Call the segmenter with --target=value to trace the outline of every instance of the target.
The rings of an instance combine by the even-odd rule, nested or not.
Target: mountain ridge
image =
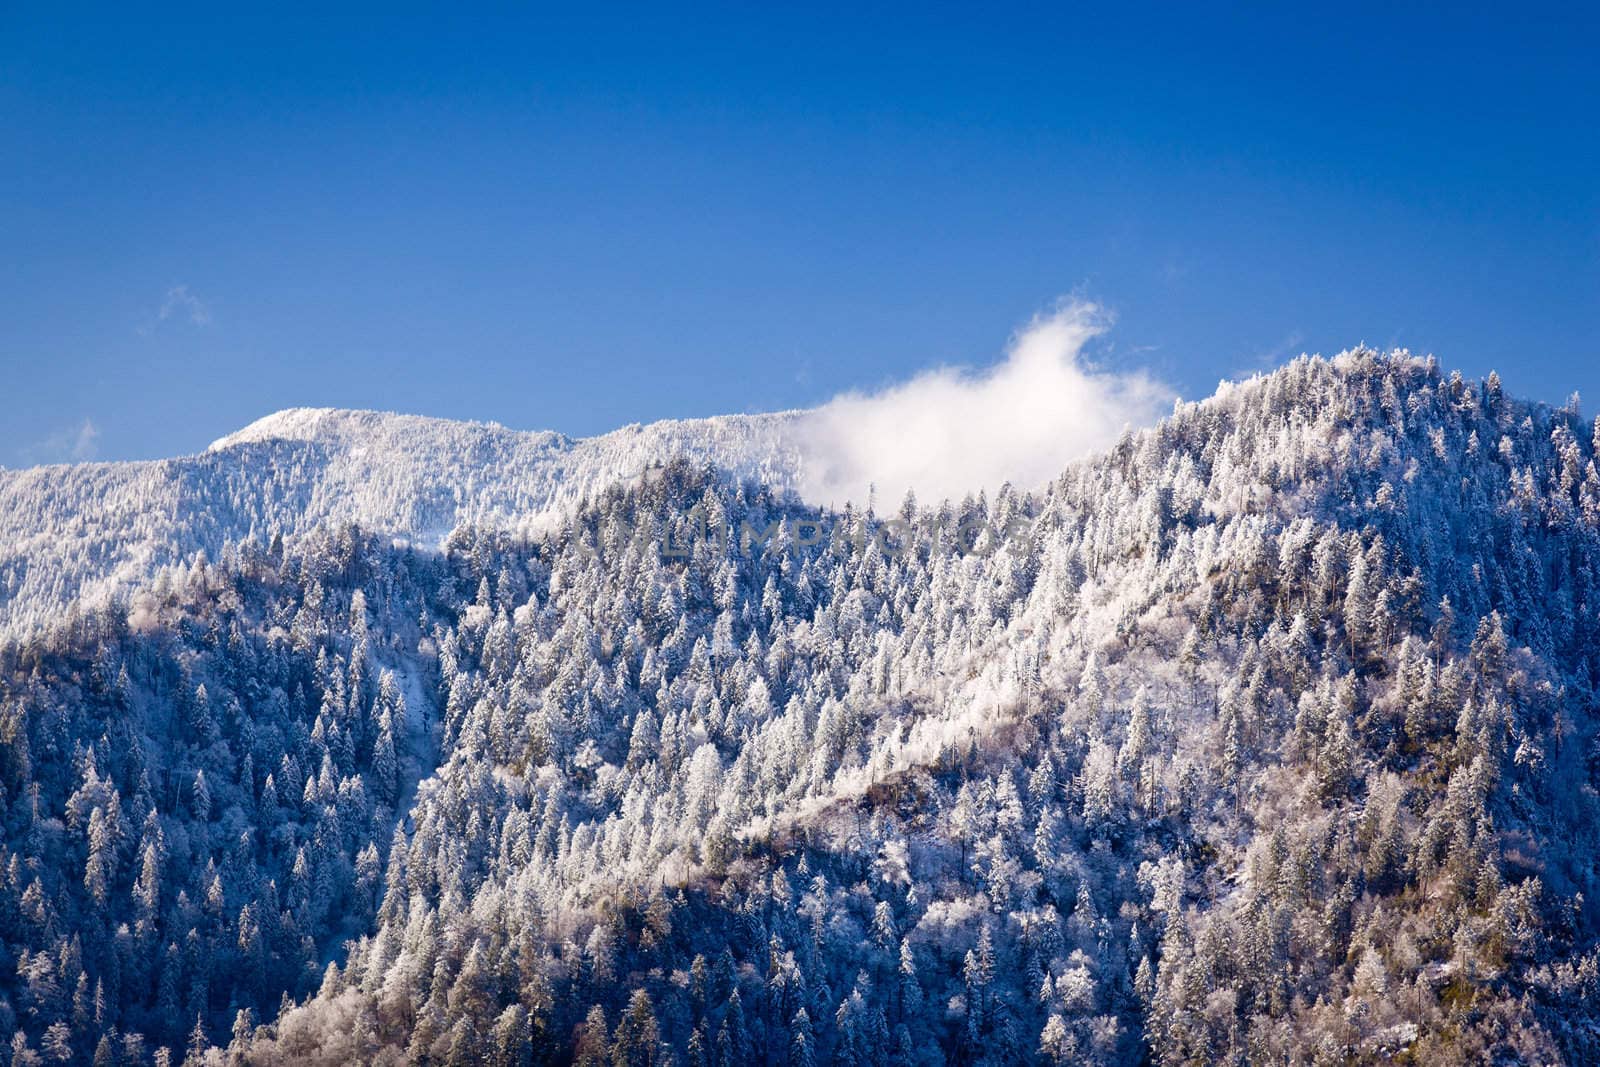
[[[434,546],[462,522],[491,523],[510,530],[532,530],[607,485],[635,476],[648,466],[680,455],[787,486],[799,462],[782,429],[794,415],[726,416],[625,427],[594,438],[573,438],[550,431],[516,431],[490,424],[352,410],[299,408],[268,415],[194,455],[161,460],[0,470],[0,632],[19,631],[56,615],[80,595],[107,596],[149,579],[159,567],[183,563],[202,550],[215,557],[228,543],[296,536],[323,524],[354,522],[374,531]]]
[[[372,409],[297,406],[274,411],[212,442],[207,448],[208,452],[224,451],[237,445],[279,440],[306,441],[346,440],[362,432],[369,432],[381,424],[402,425],[409,429],[428,429],[444,425],[496,434],[502,433],[549,439],[559,445],[568,446],[580,439],[552,430],[514,430],[494,421],[464,420]]]
[[[229,542],[294,535],[318,523],[350,521],[422,544],[435,544],[461,522],[491,522],[510,530],[532,531],[587,495],[679,454],[762,480],[784,491],[800,487],[806,462],[806,441],[795,431],[806,412],[796,411],[635,424],[583,439],[547,430],[514,430],[499,424],[361,409],[292,407],[265,415],[190,456],[0,470],[0,632],[18,632],[57,614],[79,595],[110,596],[204,550],[214,556]],[[1222,383],[1216,395],[1192,403],[1219,403],[1231,391],[1248,387],[1253,380]],[[52,575],[47,588],[31,576],[37,562]]]
[[[1581,903],[1600,891],[1600,481],[1595,432],[1572,411],[1521,402],[1413,356],[1356,351],[1236,384],[1065,469],[1045,487],[915,504],[887,516],[813,509],[769,485],[679,457],[648,478],[609,482],[537,531],[463,522],[436,552],[349,527],[316,525],[280,546],[249,541],[19,641],[0,641],[0,801],[0,865],[1,942],[24,965],[0,971],[0,1021],[12,1010],[23,1040],[86,1049],[110,1039],[89,1005],[99,982],[114,1025],[207,1062],[895,1063],[1594,1062],[1600,925]],[[291,458],[314,446],[280,441],[237,445],[248,457]],[[726,527],[774,531],[753,547],[703,535]],[[406,762],[435,770],[412,794]]]

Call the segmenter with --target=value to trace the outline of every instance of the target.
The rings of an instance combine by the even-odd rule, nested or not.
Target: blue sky
[[[1303,350],[1403,344],[1476,376],[1498,367],[1513,391],[1559,402],[1574,388],[1600,399],[1600,78],[1592,61],[1596,16],[1528,5],[1450,15],[1342,5],[1331,12],[949,7],[924,4],[610,10],[585,16],[566,7],[473,18],[400,9],[349,16],[180,10],[0,7],[0,464],[181,454],[278,407],[306,404],[393,409],[590,434],[632,421],[814,405],[849,387],[874,388],[934,365],[995,361],[1015,328],[1068,293],[1114,308],[1118,323],[1094,352],[1107,367],[1146,370],[1190,398]]]

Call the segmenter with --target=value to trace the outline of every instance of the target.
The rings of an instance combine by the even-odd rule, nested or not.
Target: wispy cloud
[[[186,323],[195,327],[203,327],[211,324],[212,316],[209,307],[185,284],[178,284],[168,289],[160,306],[150,321],[140,328],[140,333],[151,334],[167,323]]]
[[[1084,360],[1084,346],[1109,328],[1111,316],[1095,304],[1074,300],[1035,318],[1013,337],[1004,362],[983,371],[937,368],[876,393],[847,392],[803,417],[799,428],[807,462],[801,493],[818,504],[865,501],[871,486],[881,506],[892,506],[911,488],[924,500],[960,497],[983,488],[992,492],[1007,481],[1028,489],[1054,478],[1070,461],[1113,444],[1126,427],[1151,424],[1172,407],[1174,391],[1142,371],[1112,371]]]
[[[100,432],[91,419],[85,416],[80,423],[64,428],[33,444],[23,448],[20,453],[24,462],[30,465],[90,461],[97,457]]]

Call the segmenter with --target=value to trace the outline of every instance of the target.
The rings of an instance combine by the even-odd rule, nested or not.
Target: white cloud
[[[1174,391],[1141,371],[1115,372],[1084,361],[1084,345],[1108,329],[1111,317],[1095,304],[1074,300],[1035,318],[1012,338],[1004,362],[983,371],[937,368],[876,393],[847,392],[804,416],[799,426],[806,463],[801,494],[812,503],[841,505],[846,499],[864,503],[871,485],[880,509],[892,509],[910,488],[924,501],[960,497],[983,488],[992,492],[1008,481],[1021,488],[1035,488],[1057,475],[1071,461],[1115,443],[1126,427],[1152,424],[1171,408]]]
[[[79,424],[59,430],[40,441],[21,450],[24,461],[31,464],[41,464],[91,461],[99,454],[97,444],[100,432],[90,418],[86,417]]]
[[[162,303],[151,322],[140,329],[140,333],[151,334],[164,323],[187,321],[191,326],[202,327],[208,325],[212,317],[209,307],[183,283],[168,288]]]

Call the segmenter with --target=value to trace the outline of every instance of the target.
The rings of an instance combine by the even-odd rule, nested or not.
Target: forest
[[[1599,888],[1600,426],[1406,354],[1358,350],[1226,386],[1033,490],[820,511],[792,495],[764,436],[759,458],[736,463],[737,433],[670,454],[638,478],[584,480],[584,492],[537,524],[461,517],[437,550],[301,494],[269,507],[273,444],[246,445],[206,492],[244,527],[148,556],[149,569],[90,597],[49,581],[50,552],[9,545],[10,595],[33,598],[0,642],[0,1027],[12,1065],[388,1064],[788,1065],[1600,1062],[1600,926],[1587,903]],[[11,486],[61,527],[94,489]],[[104,574],[115,551],[86,539],[72,579]],[[770,530],[759,542],[702,533]]]

